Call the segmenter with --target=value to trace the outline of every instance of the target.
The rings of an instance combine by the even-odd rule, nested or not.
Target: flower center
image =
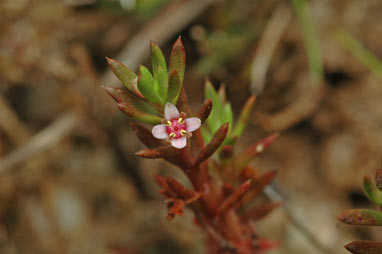
[[[187,132],[187,126],[184,120],[180,117],[181,118],[175,118],[171,120],[167,121],[166,130],[166,131],[168,135],[171,139],[177,139],[183,137]]]

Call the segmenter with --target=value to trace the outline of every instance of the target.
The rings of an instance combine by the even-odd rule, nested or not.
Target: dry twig
[[[65,137],[77,126],[79,122],[79,118],[73,113],[64,113],[48,127],[32,137],[28,142],[18,149],[12,152],[7,156],[0,160],[0,173],[4,173],[7,170],[14,166],[18,164],[55,146]]]
[[[289,23],[291,16],[291,12],[282,2],[274,11],[264,31],[258,46],[257,51],[252,63],[251,70],[251,91],[254,93],[259,94],[263,91],[267,71],[273,54],[286,28]]]

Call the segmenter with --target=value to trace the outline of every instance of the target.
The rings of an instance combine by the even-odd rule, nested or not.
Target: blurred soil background
[[[353,239],[381,239],[381,232],[371,228],[352,228],[338,224],[336,215],[347,208],[371,207],[361,189],[363,174],[373,172],[379,166],[382,148],[382,56],[382,2],[377,0],[314,0],[308,1],[244,0],[0,0],[0,253],[141,253],[145,254],[174,253],[203,253],[203,235],[193,223],[192,215],[188,213],[169,222],[165,220],[166,207],[151,176],[155,172],[164,173],[185,180],[179,171],[162,161],[138,159],[134,154],[142,146],[131,130],[128,117],[122,114],[99,85],[121,85],[107,69],[105,55],[119,60],[135,71],[140,64],[148,65],[149,40],[159,43],[168,58],[173,41],[181,34],[187,56],[187,67],[184,83],[194,109],[203,102],[203,84],[206,76],[217,86],[224,83],[235,112],[239,111],[251,92],[257,93],[257,102],[244,136],[238,143],[237,152],[271,131],[281,131],[281,136],[254,165],[260,169],[278,168],[279,174],[274,186],[278,191],[277,196],[269,192],[267,197],[281,198],[284,206],[254,225],[260,235],[280,242],[280,249],[271,253],[297,254],[302,253],[347,253],[342,246]]]

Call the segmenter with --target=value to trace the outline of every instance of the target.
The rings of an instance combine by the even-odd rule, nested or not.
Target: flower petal
[[[160,139],[164,139],[168,138],[168,134],[167,134],[165,125],[163,124],[159,124],[161,125],[155,125],[152,130],[152,133],[155,138]]]
[[[201,120],[199,118],[193,117],[192,118],[188,118],[185,120],[187,127],[187,131],[190,132],[197,130],[201,125]]]
[[[187,144],[187,139],[185,136],[177,139],[172,139],[171,141],[171,145],[176,148],[179,149],[180,149],[184,148]]]
[[[166,103],[164,111],[165,119],[167,120],[171,120],[175,118],[177,118],[179,117],[179,113],[178,109],[174,105],[170,103]]]

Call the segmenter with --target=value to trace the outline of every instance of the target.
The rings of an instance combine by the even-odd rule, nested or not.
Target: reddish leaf
[[[248,180],[245,182],[240,186],[229,196],[223,201],[217,210],[217,213],[218,215],[223,213],[237,205],[241,200],[243,197],[247,192],[250,186],[251,182],[251,180]]]
[[[370,241],[353,241],[345,246],[345,248],[349,251],[354,254],[381,254],[382,252],[382,242]]]
[[[187,200],[194,199],[197,194],[196,192],[187,188],[180,183],[176,180],[175,179],[170,177],[166,177],[166,181],[168,186],[169,186],[173,193],[175,193],[177,196],[178,197],[186,201]]]
[[[186,113],[187,116],[190,116],[191,114],[191,109],[190,109],[187,97],[186,92],[184,87],[182,87],[182,90],[179,96],[177,104],[177,108],[178,108],[180,112],[182,112]]]
[[[273,181],[276,176],[277,172],[276,170],[270,170],[262,175],[262,176],[253,183],[251,188],[248,192],[248,193],[243,200],[243,204],[252,200],[263,191],[264,188]]]
[[[234,163],[236,170],[240,170],[242,169],[255,158],[260,154],[264,152],[267,147],[278,137],[278,133],[275,133],[257,142],[252,145],[245,151],[241,154],[236,157]]]
[[[130,124],[133,130],[142,143],[146,145],[147,147],[152,148],[158,147],[163,145],[163,142],[160,140],[155,138],[152,134],[151,130],[140,124],[131,122]]]
[[[206,121],[211,112],[212,108],[212,101],[210,99],[206,99],[203,104],[202,106],[196,114],[196,118],[197,116],[201,121],[202,123]]]
[[[163,146],[161,147],[153,148],[143,149],[135,153],[138,156],[145,158],[153,159],[162,158],[167,158],[176,156],[179,152],[177,150],[179,149],[176,149],[170,146]]]
[[[276,176],[277,175],[277,171],[275,170],[271,170],[265,173],[252,185],[251,192],[252,195],[255,196],[262,192],[265,186],[266,186],[272,182]]]
[[[175,69],[179,74],[181,83],[183,83],[185,69],[185,65],[186,57],[184,47],[181,40],[181,39],[180,35],[177,40],[174,44],[171,52],[169,66],[169,73],[172,73]]]
[[[259,178],[259,174],[256,169],[255,169],[252,167],[248,165],[242,170],[241,174],[241,178],[244,180],[253,179],[253,180],[257,180]]]
[[[229,124],[225,123],[217,130],[215,134],[212,138],[210,142],[201,150],[196,159],[194,163],[194,165],[196,165],[202,162],[212,155],[220,146],[223,142],[227,135],[228,131]]]

